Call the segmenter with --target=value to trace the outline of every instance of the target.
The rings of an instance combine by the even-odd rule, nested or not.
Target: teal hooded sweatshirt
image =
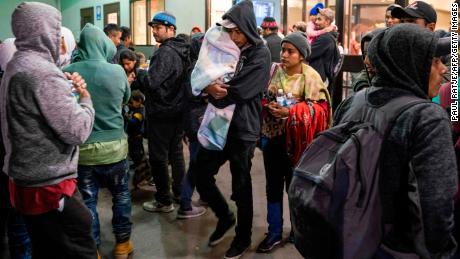
[[[70,73],[77,72],[83,77],[87,84],[87,88],[90,93],[96,115],[92,132],[87,140],[85,144],[112,143],[121,140],[125,142],[126,136],[124,130],[124,123],[122,115],[122,104],[128,102],[130,95],[130,89],[125,72],[120,65],[111,64],[107,61],[112,59],[116,52],[116,48],[112,41],[97,27],[91,24],[86,24],[80,35],[80,40],[78,44],[78,51],[79,61],[64,68],[63,70]],[[80,158],[81,160],[85,149],[82,146],[81,151]],[[113,148],[115,145],[109,145]],[[93,155],[95,150],[92,150]]]

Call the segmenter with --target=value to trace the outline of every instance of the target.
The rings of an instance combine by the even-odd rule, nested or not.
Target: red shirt
[[[10,177],[9,184],[10,202],[16,210],[23,214],[30,215],[42,214],[50,211],[59,208],[59,202],[63,196],[71,197],[75,191],[77,179],[68,179],[56,184],[42,187],[23,187],[16,185]]]

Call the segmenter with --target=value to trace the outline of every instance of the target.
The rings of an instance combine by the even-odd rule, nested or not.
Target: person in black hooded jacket
[[[170,179],[168,169],[168,162],[171,162],[173,183],[172,188],[175,198],[179,199],[181,190],[181,184],[185,171],[182,140],[183,134],[183,114],[184,90],[187,85],[187,69],[189,65],[189,44],[183,38],[175,37],[176,27],[176,18],[168,12],[157,12],[149,24],[152,28],[152,33],[157,42],[161,43],[160,47],[152,56],[148,73],[148,82],[146,92],[147,133],[148,139],[149,159],[152,175],[157,190],[154,200],[143,204],[144,210],[151,212],[170,212],[174,210],[169,184]]]
[[[209,94],[209,101],[217,107],[222,108],[232,104],[237,104],[230,126],[224,151],[210,151],[201,146],[198,151],[194,170],[197,172],[197,188],[200,194],[207,200],[210,207],[219,219],[216,229],[212,234],[209,241],[210,246],[216,245],[222,240],[224,235],[235,223],[235,219],[224,198],[216,185],[214,175],[227,160],[230,162],[230,169],[232,176],[232,198],[236,203],[237,209],[237,220],[236,235],[229,249],[226,253],[225,258],[237,258],[245,252],[251,243],[253,212],[252,186],[250,173],[251,167],[251,162],[260,132],[261,124],[260,116],[262,109],[261,98],[264,90],[268,83],[270,66],[270,53],[258,35],[255,16],[252,2],[245,0],[234,6],[224,14],[219,25],[223,26],[237,46],[241,49],[241,55],[234,76],[226,85],[212,84],[203,89]]]
[[[453,225],[453,198],[457,191],[457,168],[449,120],[446,113],[439,105],[428,101],[409,107],[398,116],[382,146],[380,182],[380,193],[385,231],[383,239],[384,248],[380,249],[375,258],[412,258],[407,254],[416,254],[421,258],[451,258],[456,249],[456,244],[452,235]],[[367,97],[369,104],[377,106],[387,103],[390,99],[403,95],[411,95],[428,100],[437,95],[442,79],[442,75],[447,70],[439,58],[450,51],[450,45],[444,45],[435,34],[414,24],[399,24],[376,35],[369,45],[368,54],[376,73]],[[352,103],[353,97],[342,103],[335,115],[334,122],[337,125]]]
[[[338,33],[334,31],[320,35],[312,44],[311,47],[312,52],[309,58],[309,65],[312,67],[320,74],[323,81],[326,82],[326,78],[328,81],[328,85],[333,82],[334,76],[334,68],[338,61],[340,55],[338,51],[337,42]],[[317,30],[321,30],[331,25],[334,20],[334,13],[331,9],[327,8],[325,9],[319,9],[315,24]]]

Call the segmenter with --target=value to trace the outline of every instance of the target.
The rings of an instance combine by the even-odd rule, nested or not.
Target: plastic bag
[[[235,104],[230,105],[222,109],[217,108],[209,102],[204,115],[204,116],[197,134],[198,140],[205,149],[212,150],[223,150],[225,146],[228,132],[235,108]]]

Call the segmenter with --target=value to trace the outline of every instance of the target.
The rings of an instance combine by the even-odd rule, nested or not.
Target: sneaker
[[[248,249],[250,245],[242,245],[238,244],[234,241],[233,241],[230,247],[227,251],[224,257],[226,259],[237,259],[241,257]]]
[[[292,230],[291,230],[287,241],[290,243],[294,244],[295,240],[294,242],[294,234]]]
[[[203,207],[199,207],[195,206],[192,205],[192,208],[189,210],[182,210],[180,207],[177,214],[177,218],[180,219],[187,219],[191,218],[198,217],[206,213],[207,209]]]
[[[236,221],[233,215],[233,214],[226,219],[219,219],[215,230],[211,235],[209,239],[209,246],[215,246],[223,240],[225,233],[229,230],[235,225]]]
[[[155,200],[147,202],[145,202],[143,204],[143,209],[149,212],[159,212],[168,213],[174,211],[175,208],[173,204],[172,203],[169,205],[165,205]]]
[[[133,251],[134,251],[133,247],[132,242],[128,240],[128,241],[121,243],[117,243],[113,251],[114,259],[125,259],[132,258]]]
[[[256,252],[259,253],[267,253],[274,249],[275,247],[281,243],[282,237],[281,235],[276,235],[268,233],[267,233],[265,238],[259,245]]]

